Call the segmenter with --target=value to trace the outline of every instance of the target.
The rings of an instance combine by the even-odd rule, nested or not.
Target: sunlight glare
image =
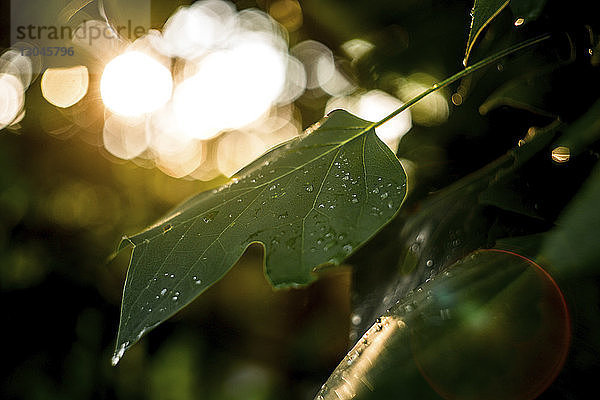
[[[141,52],[131,51],[117,57],[107,64],[102,76],[100,88],[102,98],[107,108],[116,114],[123,116],[138,116],[155,111],[166,103],[171,98],[173,83],[171,73],[166,67],[151,57]]]
[[[212,53],[201,61],[197,73],[178,86],[175,92],[173,102],[176,119],[182,131],[191,137],[202,139],[210,139],[225,130],[238,129],[256,120],[266,112],[279,97],[284,87],[286,75],[287,58],[267,41],[259,39],[262,35],[248,35],[246,41],[241,41],[230,49]]]

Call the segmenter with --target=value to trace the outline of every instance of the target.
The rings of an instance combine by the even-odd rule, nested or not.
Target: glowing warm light
[[[382,91],[374,90],[359,96],[346,96],[333,98],[327,103],[326,110],[328,112],[338,109],[344,109],[368,121],[378,121],[403,105],[404,103],[398,99]],[[392,151],[396,152],[398,147],[399,142],[402,136],[409,131],[412,126],[410,110],[406,110],[380,127],[376,128],[376,132],[378,136]]]
[[[164,105],[171,98],[173,82],[170,71],[156,60],[140,52],[132,51],[119,56],[108,63],[102,75],[100,88],[103,101],[108,109],[117,114],[124,116],[137,116],[152,112]]]
[[[284,26],[287,30],[291,32],[295,31],[301,27],[303,22],[303,15],[301,6],[297,0],[277,0],[269,5],[269,14],[276,20]]]
[[[146,129],[146,123],[145,118],[141,117],[135,118],[126,118],[115,115],[111,115],[105,120],[103,132],[103,143],[106,150],[115,156],[124,159],[132,159],[140,155],[147,149],[149,141]]]
[[[108,62],[101,81],[101,92],[105,105],[111,112],[105,120],[103,136],[105,148],[114,156],[131,160],[143,166],[155,166],[172,177],[211,180],[223,174],[231,175],[271,147],[297,136],[300,130],[299,111],[289,104],[304,94],[308,79],[305,65],[289,54],[286,29],[263,11],[249,9],[237,12],[233,4],[219,0],[203,0],[181,8],[167,21],[162,32],[152,30],[127,47],[127,52]],[[314,79],[322,85],[329,83],[329,91],[335,93],[353,86],[341,75],[336,78],[327,71],[332,67],[334,73],[333,54],[323,45],[319,45],[331,56],[318,61],[313,72]],[[291,28],[301,22],[302,12],[297,0],[280,0],[270,3],[269,10]],[[103,56],[123,51],[123,45],[108,37],[102,52]],[[164,67],[174,60],[170,70]]]
[[[307,89],[315,89],[321,87],[333,78],[336,71],[333,54],[329,48],[322,43],[312,40],[307,40],[298,44],[291,49],[291,53],[302,62],[306,70],[307,78]]]
[[[218,167],[222,174],[229,177],[233,176],[239,170],[263,154],[266,149],[265,143],[255,135],[248,134],[240,131],[236,131],[227,134],[219,140],[217,152],[217,161]]]
[[[13,124],[20,114],[24,104],[24,88],[22,82],[12,74],[0,73],[0,129]]]
[[[337,69],[332,52],[328,47],[321,43],[312,40],[308,40],[300,43],[291,50],[292,54],[301,61],[305,69],[307,78],[305,86],[309,89],[315,89],[319,88],[328,94],[335,96],[339,96],[351,93],[356,89],[355,85],[342,73]]]
[[[452,94],[451,98],[452,102],[455,106],[459,106],[462,104],[463,100],[463,98],[461,94],[457,92],[453,94]]]
[[[350,400],[356,398],[358,394],[374,389],[373,384],[369,379],[375,363],[394,340],[394,336],[399,336],[407,327],[403,320],[391,315],[381,317],[361,338],[337,367],[325,385],[321,389],[317,398],[325,400]]]
[[[559,146],[552,150],[551,156],[553,161],[554,161],[558,163],[565,163],[569,161],[570,159],[570,149],[567,147],[563,146]]]
[[[517,18],[514,23],[514,26],[518,26],[522,25],[525,21],[523,18]]]
[[[166,55],[190,59],[198,57],[217,46],[228,37],[235,19],[235,10],[231,3],[220,1],[199,1],[188,7],[181,7],[166,23],[163,30],[163,40],[157,43],[159,48]]]
[[[417,124],[428,126],[435,126],[443,123],[449,118],[449,108],[447,99],[441,91],[436,91],[423,99],[414,105],[411,110],[413,121]],[[417,73],[410,76],[406,79],[400,78],[396,80],[397,90],[396,95],[404,101],[407,101],[423,92],[438,81],[433,77],[423,73]],[[458,98],[453,99],[458,101]]]
[[[303,64],[295,58],[291,56],[287,56],[287,74],[285,84],[281,94],[277,100],[277,104],[287,104],[291,103],[300,97],[305,92],[307,81],[307,76]]]
[[[230,49],[212,53],[201,61],[196,74],[179,85],[175,92],[173,103],[176,119],[182,131],[191,137],[202,139],[214,137],[222,131],[240,128],[254,121],[263,115],[279,97],[284,87],[286,75],[287,58],[267,41],[260,39],[262,35],[248,35],[245,40],[238,43]]]
[[[341,47],[344,52],[354,61],[358,60],[374,49],[375,45],[369,42],[362,39],[352,39],[352,40],[345,42]]]
[[[42,94],[49,103],[61,108],[67,108],[72,106],[79,102],[87,93],[89,85],[89,75],[87,67],[83,66],[76,66],[69,68],[48,68],[42,76],[41,85]]]

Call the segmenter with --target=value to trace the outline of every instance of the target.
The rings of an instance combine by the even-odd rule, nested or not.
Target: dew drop
[[[357,314],[353,314],[351,318],[351,321],[354,326],[359,325],[362,321],[362,320],[361,316]]]
[[[311,184],[307,186],[306,189],[307,192],[312,192],[314,189],[313,185]]]
[[[163,288],[160,293],[161,296],[164,296],[166,294],[167,290],[166,288]]]

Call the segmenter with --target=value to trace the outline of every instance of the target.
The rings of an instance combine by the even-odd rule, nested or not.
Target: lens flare
[[[150,56],[137,51],[131,51],[117,57],[107,64],[103,73],[100,86],[102,99],[107,108],[116,114],[129,117],[138,116],[155,111],[168,102],[171,97],[173,86],[172,76],[168,69]]]

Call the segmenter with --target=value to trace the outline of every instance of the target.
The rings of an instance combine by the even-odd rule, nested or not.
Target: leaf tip
[[[125,342],[121,344],[121,346],[116,349],[111,359],[111,364],[113,367],[117,366],[129,344],[129,342]]]

